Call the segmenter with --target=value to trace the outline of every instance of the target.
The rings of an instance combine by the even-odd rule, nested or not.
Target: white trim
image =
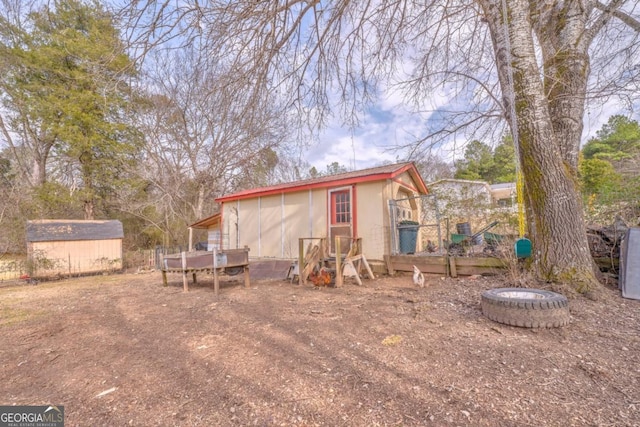
[[[262,197],[258,197],[258,213],[257,211],[258,217],[258,257],[262,256],[261,255],[261,233],[262,229],[261,224],[261,201]]]
[[[286,227],[285,220],[285,193],[281,193],[281,257],[284,258],[285,246],[285,231]]]
[[[240,201],[238,198],[236,205],[236,219],[237,223],[236,224],[236,248],[237,250],[240,246]]]
[[[355,221],[353,209],[354,208],[353,193],[353,186],[341,186],[343,187],[332,188],[327,190],[327,219],[326,223],[327,231],[327,238],[331,239],[331,232],[332,224],[331,226],[332,208],[332,200],[331,193],[336,192],[341,192],[347,190],[349,194],[349,211],[350,219],[349,223],[350,231],[350,237],[353,237],[354,229],[354,221]],[[331,248],[332,242],[329,242],[329,248]]]
[[[308,218],[309,224],[308,222],[309,230],[309,234],[308,232],[309,237],[313,237],[313,194],[311,189],[309,189],[308,192],[309,200],[308,204],[309,208]]]

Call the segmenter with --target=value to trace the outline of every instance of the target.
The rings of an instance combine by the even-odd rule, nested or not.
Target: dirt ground
[[[640,426],[640,301],[622,299],[617,290],[605,288],[595,300],[570,295],[571,324],[562,328],[538,330],[505,326],[488,320],[481,314],[480,297],[483,290],[506,285],[501,277],[447,279],[428,276],[426,289],[414,288],[408,275],[365,280],[362,288],[351,282],[340,288],[303,287],[282,280],[254,281],[249,289],[224,276],[219,297],[215,297],[210,276],[184,294],[180,275],[170,275],[170,285],[163,288],[160,272],[93,277],[0,288],[0,405],[64,405],[66,426],[425,426]]]

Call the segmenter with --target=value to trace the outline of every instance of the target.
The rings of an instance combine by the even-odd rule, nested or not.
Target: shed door
[[[350,188],[329,191],[330,195],[329,199],[330,203],[329,210],[329,232],[331,253],[335,253],[335,236],[345,236],[352,237],[353,224],[352,223],[352,197]]]

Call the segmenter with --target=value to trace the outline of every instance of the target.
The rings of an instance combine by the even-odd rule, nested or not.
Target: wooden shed
[[[221,208],[219,213],[192,226],[202,226],[211,223],[218,231],[209,233],[210,244],[215,239],[226,249],[249,247],[252,257],[263,258],[294,259],[299,256],[299,238],[327,238],[334,253],[335,236],[345,236],[361,239],[363,252],[369,260],[384,261],[384,256],[392,251],[390,200],[403,200],[394,205],[403,220],[420,219],[420,204],[416,196],[428,194],[427,188],[413,162],[405,162],[327,176],[247,190],[223,196],[216,199]]]
[[[27,257],[30,268],[30,274],[34,277],[47,277],[59,275],[77,275],[100,272],[121,270],[123,266],[122,260],[123,256],[122,242],[124,236],[122,222],[115,220],[35,220],[27,222]]]

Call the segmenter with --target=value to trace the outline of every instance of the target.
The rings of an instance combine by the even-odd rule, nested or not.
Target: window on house
[[[331,205],[332,209],[331,214],[331,224],[349,224],[351,221],[351,211],[350,194],[348,189],[343,191],[336,191],[331,193],[332,202]]]

